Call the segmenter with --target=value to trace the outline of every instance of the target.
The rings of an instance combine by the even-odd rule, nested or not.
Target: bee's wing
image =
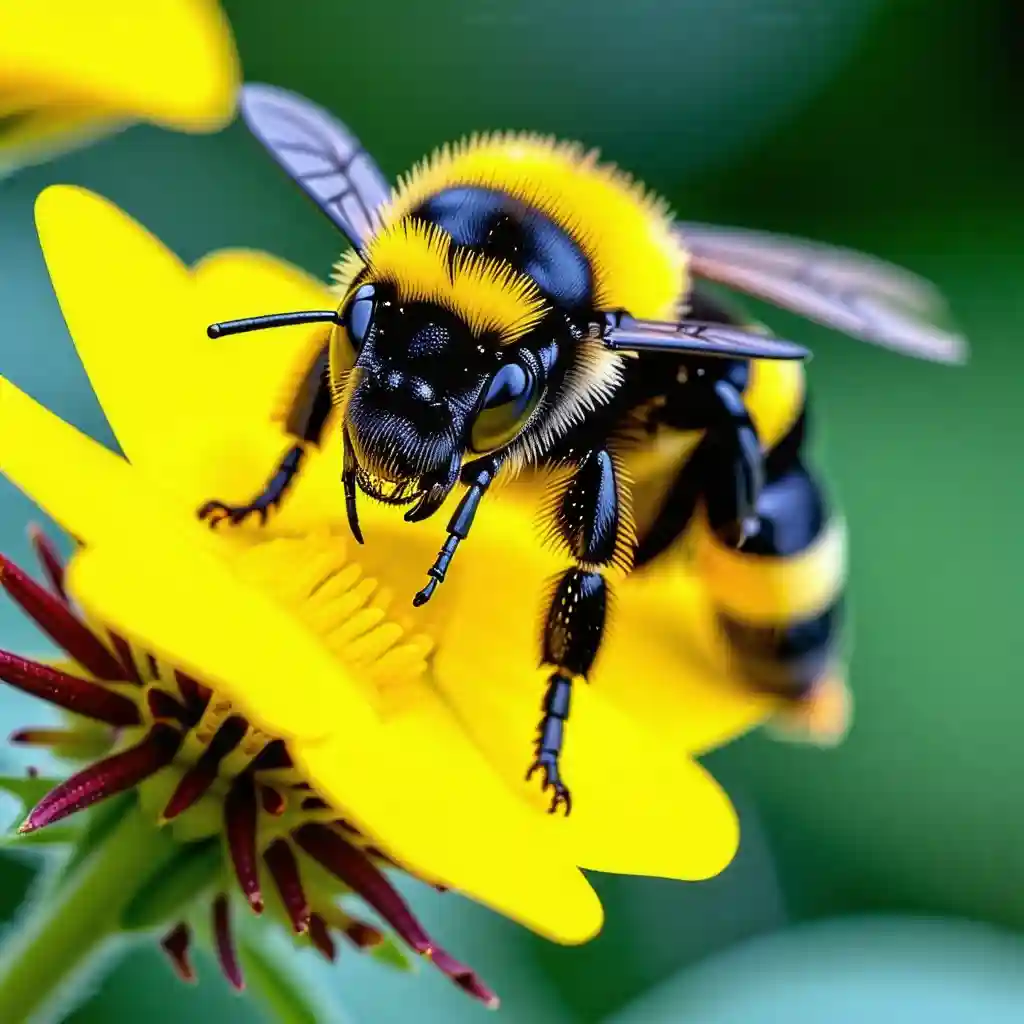
[[[242,89],[240,105],[242,116],[250,130],[268,150],[278,163],[347,237],[354,247],[362,247],[378,229],[378,210],[389,197],[391,189],[375,162],[349,130],[325,110],[302,97],[282,89],[264,84],[245,84]]]
[[[967,359],[967,343],[961,335],[939,324],[948,317],[945,302],[932,284],[902,269],[860,253],[799,239],[764,232],[683,222],[676,228],[691,258],[691,273],[769,302],[854,337],[921,358],[945,363],[961,363]]]
[[[689,353],[706,357],[745,359],[803,360],[810,357],[808,350],[795,344],[736,327],[700,321],[665,322],[641,320],[622,315],[615,326],[608,327],[604,334],[605,345],[614,350],[636,352]]]

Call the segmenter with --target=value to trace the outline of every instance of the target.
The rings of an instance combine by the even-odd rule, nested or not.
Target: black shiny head
[[[349,492],[350,519],[354,514],[355,488],[384,503],[414,506],[405,514],[408,520],[426,519],[438,509],[458,480],[464,461],[494,452],[511,443],[527,423],[543,392],[545,374],[540,360],[523,345],[499,347],[488,339],[477,338],[461,318],[436,303],[402,301],[389,283],[360,285],[341,311],[340,322],[352,347],[353,370],[345,389],[346,488]]]

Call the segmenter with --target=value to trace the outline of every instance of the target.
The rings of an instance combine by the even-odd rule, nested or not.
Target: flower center
[[[395,608],[394,594],[365,572],[362,565],[346,557],[352,540],[336,532],[327,530],[300,537],[280,537],[233,549],[229,557],[235,571],[249,583],[283,603],[289,611],[315,633],[354,680],[361,684],[365,695],[383,716],[398,708],[426,678],[435,643],[432,637],[412,626],[412,605],[404,615]],[[420,627],[430,620],[419,614],[416,621]]]
[[[398,864],[329,805],[297,771],[285,741],[254,728],[234,704],[201,681],[139,649],[104,627],[84,622],[68,600],[61,561],[49,543],[37,534],[32,537],[51,589],[47,590],[0,556],[0,585],[74,661],[72,666],[43,665],[0,650],[0,678],[71,713],[69,730],[21,730],[12,739],[94,754],[98,741],[104,755],[56,786],[32,809],[19,831],[30,833],[131,789],[158,826],[169,825],[181,842],[205,841],[223,834],[232,872],[252,911],[263,913],[265,891],[296,934],[306,936],[326,956],[333,958],[332,926],[363,949],[383,942],[383,934],[334,905],[319,880],[312,891],[303,878],[308,869],[334,880],[335,894],[358,894],[413,948],[477,998],[496,1006],[496,998],[469,969],[437,947],[380,870]],[[336,535],[325,534],[225,545],[231,565],[244,578],[272,595],[315,632],[384,713],[423,680],[433,643],[387,615],[391,596],[346,557]],[[222,967],[229,980],[241,984],[227,926],[227,898],[221,893],[213,900],[214,926]],[[184,974],[183,924],[167,935],[163,947]]]

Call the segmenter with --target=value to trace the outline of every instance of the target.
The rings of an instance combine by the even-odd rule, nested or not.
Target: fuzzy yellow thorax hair
[[[500,345],[508,344],[520,337],[539,321],[547,307],[541,294],[531,279],[500,262],[474,253],[459,252],[451,259],[452,241],[444,231],[412,220],[404,220],[386,227],[371,240],[362,254],[349,253],[340,262],[335,273],[335,289],[341,299],[349,290],[356,274],[365,269],[370,280],[390,283],[394,286],[401,301],[436,303],[459,317],[478,338],[487,336]]]
[[[530,134],[500,133],[473,137],[433,153],[403,178],[381,217],[386,227],[395,227],[424,200],[445,188],[461,185],[490,188],[502,191],[546,214],[578,243],[590,262],[594,278],[595,301],[599,309],[625,309],[638,318],[675,319],[687,281],[687,255],[672,231],[672,219],[666,204],[613,165],[598,163],[598,154],[580,146]]]

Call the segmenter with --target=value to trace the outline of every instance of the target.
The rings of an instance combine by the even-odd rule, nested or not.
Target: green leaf
[[[51,790],[61,783],[62,779],[38,776],[21,775],[17,776],[5,775],[0,775],[0,790],[8,793],[20,800],[25,811],[29,811],[33,807]]]
[[[874,915],[826,920],[749,940],[673,976],[618,1012],[604,1018],[606,1024],[771,1024],[827,1021],[831,1024],[862,1024],[867,1021],[927,1021],[933,1024],[1016,1024],[1024,1018],[1024,943],[1019,936],[977,923],[937,919]]]
[[[419,964],[402,949],[390,935],[385,934],[383,942],[376,946],[363,951],[364,955],[368,955],[377,962],[392,968],[408,972],[418,971]]]
[[[128,811],[135,806],[136,799],[134,793],[127,793],[103,801],[74,818],[83,822],[74,848],[62,871],[58,884],[62,884],[88,857],[104,838],[123,818]]]
[[[171,863],[142,887],[121,915],[121,927],[126,930],[147,930],[185,915],[191,905],[217,879],[223,868],[222,852],[217,840],[184,847]]]
[[[71,825],[64,825],[42,829],[38,831],[22,835],[16,832],[26,814],[51,790],[62,781],[56,778],[22,775],[0,775],[0,790],[9,793],[21,803],[21,811],[15,818],[6,834],[0,835],[0,848],[20,849],[36,846],[48,846],[73,842],[81,832],[81,828]]]
[[[0,837],[0,848],[6,848],[15,851],[24,848],[39,846],[49,846],[74,843],[81,837],[81,830],[73,826],[56,826],[25,834],[20,834],[14,831]]]
[[[315,974],[302,970],[299,952],[293,947],[264,940],[265,930],[261,934],[254,927],[238,938],[238,949],[242,967],[251,996],[262,1008],[269,1018],[285,1024],[351,1024],[350,1019],[342,1010],[337,999],[319,985]]]

